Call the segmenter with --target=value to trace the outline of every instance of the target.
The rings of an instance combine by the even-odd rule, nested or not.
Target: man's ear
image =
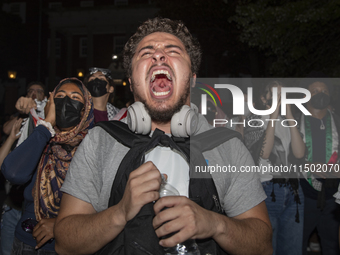
[[[128,78],[130,85],[130,90],[133,94],[132,82],[131,84],[131,78]]]
[[[191,79],[191,87],[194,88],[196,84],[196,78],[197,78],[196,74],[193,74],[193,77]]]

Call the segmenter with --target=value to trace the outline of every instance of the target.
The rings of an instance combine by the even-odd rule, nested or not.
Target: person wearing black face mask
[[[339,220],[340,209],[335,200],[340,201],[340,192],[338,191],[339,183],[339,177],[334,176],[332,172],[325,173],[319,173],[316,171],[312,173],[304,173],[304,178],[300,181],[305,197],[304,233],[303,238],[303,254],[307,254],[308,241],[311,234],[316,228],[321,244],[321,248],[322,254],[339,254]],[[311,99],[306,105],[308,111],[313,115],[309,116],[301,115],[300,122],[300,130],[303,135],[307,148],[306,159],[306,167],[311,168],[321,166],[325,167],[328,164],[333,164],[338,163],[340,148],[340,143],[339,139],[340,131],[340,118],[329,110],[329,106],[331,101],[330,94],[331,86],[326,84],[331,80],[320,78],[310,79],[305,87],[311,92]]]
[[[15,239],[13,245],[12,254],[22,254],[22,249],[29,250],[30,254],[40,254],[40,250],[49,254],[56,254],[54,248],[54,236],[53,232],[55,220],[58,214],[62,195],[60,188],[63,183],[72,158],[76,151],[80,143],[88,132],[94,125],[93,105],[91,95],[81,81],[75,78],[69,78],[61,81],[51,94],[45,110],[46,119],[37,121],[37,126],[29,137],[11,153],[5,159],[1,169],[5,177],[13,183],[22,184],[26,184],[24,195],[24,211],[15,231]]]
[[[118,119],[114,117],[118,114],[119,116],[118,120],[123,119],[126,115],[126,108],[122,109],[121,111],[110,103],[109,102],[113,95],[114,89],[114,83],[111,75],[111,71],[108,69],[93,67],[89,69],[90,73],[85,77],[84,82],[90,93],[93,99],[94,109],[95,123],[102,121],[106,121],[116,119]]]

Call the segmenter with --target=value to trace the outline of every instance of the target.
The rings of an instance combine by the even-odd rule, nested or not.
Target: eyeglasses
[[[100,72],[101,72],[110,79],[112,79],[111,72],[109,69],[100,68],[94,67],[90,68],[89,67],[90,75],[91,75],[99,71]]]
[[[38,94],[43,94],[44,92],[44,90],[40,89],[28,89],[27,92],[27,94],[33,94],[31,93],[36,92]]]
[[[30,218],[26,219],[26,220],[22,222],[21,226],[24,231],[28,233],[32,233],[34,228],[38,222],[37,220]]]

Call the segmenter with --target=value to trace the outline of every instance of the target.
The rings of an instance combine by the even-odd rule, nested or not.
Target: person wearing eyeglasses
[[[94,113],[95,123],[102,121],[106,121],[113,120],[116,115],[120,110],[111,104],[115,87],[111,72],[109,69],[100,68],[96,67],[90,67],[89,72],[84,79],[84,83],[90,92],[93,99],[94,109]],[[123,109],[122,112],[121,117],[124,118],[124,114],[127,111]]]
[[[15,237],[11,254],[56,254],[54,248],[54,236],[53,232],[55,219],[58,215],[62,193],[60,189],[63,183],[71,161],[79,145],[88,132],[94,125],[93,106],[91,95],[81,81],[75,78],[68,78],[61,81],[51,94],[45,109],[46,113],[46,119],[37,121],[37,126],[29,137],[5,158],[4,162],[1,169],[6,179],[15,184],[27,184],[24,193],[24,206],[23,213],[15,229]]]
[[[27,93],[25,97],[20,97],[17,101],[15,106],[18,112],[14,114],[10,117],[10,120],[3,124],[3,132],[7,135],[9,135],[14,124],[19,117],[26,118],[31,108],[36,109],[39,117],[44,118],[44,112],[43,110],[46,104],[47,100],[45,94],[45,85],[38,81],[33,81],[27,85]]]

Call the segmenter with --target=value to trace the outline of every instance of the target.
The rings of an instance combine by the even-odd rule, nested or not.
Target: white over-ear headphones
[[[173,115],[171,121],[171,132],[174,136],[179,137],[187,137],[191,135],[196,131],[198,124],[198,113],[193,109],[187,105],[183,105],[180,111]],[[151,132],[151,119],[145,108],[144,104],[140,102],[136,102],[128,107],[127,118],[127,122],[129,127],[131,131],[136,133],[145,135]]]

